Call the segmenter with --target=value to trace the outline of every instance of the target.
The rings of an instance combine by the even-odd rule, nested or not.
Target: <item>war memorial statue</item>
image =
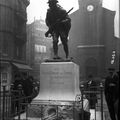
[[[53,41],[53,49],[54,55],[53,59],[50,59],[46,60],[40,64],[40,87],[38,95],[32,100],[31,105],[29,108],[29,117],[40,118],[38,119],[47,120],[77,120],[81,119],[81,116],[84,117],[83,115],[79,116],[79,111],[81,112],[80,114],[82,114],[81,110],[86,112],[89,116],[86,120],[90,120],[89,106],[89,101],[85,98],[83,98],[83,101],[77,99],[79,95],[81,98],[81,92],[79,86],[79,65],[73,62],[71,58],[69,58],[68,41],[68,36],[71,26],[71,18],[70,20],[68,13],[74,8],[71,8],[68,12],[65,10],[59,5],[57,0],[48,0],[49,8],[47,11],[46,18],[46,25],[48,26],[48,30],[45,34],[46,37],[52,37]],[[61,41],[62,42],[66,57],[65,59],[60,58],[58,55],[58,46],[59,36]],[[83,107],[80,106],[82,105]]]
[[[53,41],[53,49],[54,55],[53,59],[60,59],[60,57],[58,55],[58,40],[59,36],[63,45],[64,50],[66,57],[67,60],[69,57],[68,41],[68,36],[71,26],[71,20],[68,14],[73,8],[71,8],[68,12],[62,8],[58,3],[57,5],[58,1],[56,0],[50,0],[48,1],[49,7],[49,9],[47,10],[45,22],[49,29],[48,30],[45,34],[46,37],[52,37]]]

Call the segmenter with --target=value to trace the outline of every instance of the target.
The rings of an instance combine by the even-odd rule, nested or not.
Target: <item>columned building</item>
[[[27,16],[26,9],[29,4],[30,4],[29,0],[0,0],[0,86],[4,84],[6,85],[10,85],[13,80],[14,82],[14,78],[15,74],[19,74],[26,73],[31,69],[26,63],[26,43],[27,39],[26,34],[26,28]]]

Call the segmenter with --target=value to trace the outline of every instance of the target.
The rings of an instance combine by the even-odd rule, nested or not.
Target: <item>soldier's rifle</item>
[[[68,15],[69,12],[73,10],[73,6],[68,12],[65,13],[67,14],[64,14],[61,18],[57,19],[55,23],[50,26],[48,30],[45,34],[45,35],[47,38],[49,34],[52,34],[53,29],[56,25],[57,24],[61,22],[66,16],[67,15]]]

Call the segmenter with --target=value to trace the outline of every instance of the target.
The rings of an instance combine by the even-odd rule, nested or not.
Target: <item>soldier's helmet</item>
[[[56,0],[48,0],[47,4],[48,3],[58,3],[58,1]]]

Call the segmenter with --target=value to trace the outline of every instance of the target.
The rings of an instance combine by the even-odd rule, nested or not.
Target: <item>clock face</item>
[[[92,5],[88,5],[87,7],[87,11],[91,12],[92,11],[94,10],[94,6]]]

